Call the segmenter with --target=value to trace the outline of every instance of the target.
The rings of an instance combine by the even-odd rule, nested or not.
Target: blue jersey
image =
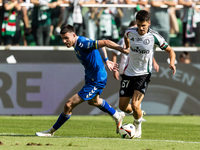
[[[78,36],[74,49],[77,57],[85,69],[85,77],[86,81],[90,83],[93,82],[93,83],[95,82],[101,86],[102,83],[102,87],[103,89],[107,81],[107,73],[103,63],[102,58],[99,52],[98,47],[98,41],[96,40],[89,39],[85,37],[81,36]]]

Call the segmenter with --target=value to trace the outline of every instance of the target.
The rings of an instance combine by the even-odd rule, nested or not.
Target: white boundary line
[[[162,140],[146,139],[130,139],[114,138],[102,138],[96,137],[98,138],[92,137],[76,137],[68,136],[70,137],[64,136],[53,136],[56,138],[78,138],[82,139],[80,138],[91,139],[102,139],[100,140],[104,139],[107,140],[105,139],[118,140],[124,140],[131,141],[129,140],[140,141],[155,142],[162,142],[177,143],[181,143],[196,144],[200,144],[200,142],[191,142],[183,141],[167,140]],[[1,136],[5,136],[3,135],[7,136],[11,135],[12,136],[19,136],[24,134],[9,133],[0,133]],[[45,138],[49,138],[48,137],[45,137]],[[50,138],[51,138],[53,137],[49,137]],[[26,136],[25,134],[24,136]]]

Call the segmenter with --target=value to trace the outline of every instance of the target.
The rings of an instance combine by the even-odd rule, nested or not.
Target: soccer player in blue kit
[[[83,102],[87,101],[89,105],[92,105],[97,107],[101,110],[109,114],[115,121],[117,129],[115,133],[118,133],[120,127],[121,127],[123,119],[125,116],[124,112],[118,112],[113,108],[103,99],[98,96],[102,93],[103,88],[105,88],[107,81],[107,73],[105,68],[103,62],[104,61],[109,70],[114,71],[118,70],[117,64],[113,62],[108,60],[107,53],[104,47],[105,46],[110,48],[115,49],[123,53],[129,53],[129,49],[122,48],[121,46],[109,40],[92,40],[85,37],[76,35],[74,27],[70,25],[64,25],[60,32],[63,42],[68,48],[73,46],[77,57],[85,69],[85,84],[81,90],[70,98],[67,101],[64,106],[64,111],[61,113],[56,122],[52,127],[47,130],[34,133],[38,136],[53,136],[56,130],[57,130],[71,117],[72,111],[75,107]],[[103,56],[103,61],[101,60]]]

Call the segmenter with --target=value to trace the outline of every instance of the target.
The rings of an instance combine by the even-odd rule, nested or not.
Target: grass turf
[[[141,139],[123,139],[115,133],[115,122],[108,116],[73,116],[56,132],[54,137],[36,137],[34,132],[46,130],[54,124],[58,117],[59,116],[0,116],[0,149],[9,149],[13,150],[14,149],[18,150],[37,149],[43,150],[44,149],[53,150],[57,149],[90,150],[122,150],[126,149],[135,150],[200,150],[200,116],[147,116],[143,117],[148,121],[142,123],[142,129],[143,133]],[[126,116],[123,123],[132,123],[134,119],[130,116]]]

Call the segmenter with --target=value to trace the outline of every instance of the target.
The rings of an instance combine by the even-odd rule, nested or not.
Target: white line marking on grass
[[[18,136],[16,135],[22,135],[22,134],[10,133],[0,133],[0,135],[11,135],[16,136],[14,135]]]
[[[152,141],[150,142],[154,141],[157,142],[155,141],[160,142],[165,142],[180,143],[191,143],[200,144],[200,142],[192,142],[182,141],[168,140],[161,140],[147,139],[129,139],[115,138],[101,138],[95,137],[97,138],[93,137],[69,137],[63,136],[65,137],[61,136],[53,136],[59,138],[61,137],[66,138],[81,138],[96,139],[103,139],[107,140],[105,139],[118,140],[128,140],[132,141],[130,140],[139,141]]]
[[[105,139],[118,140],[123,140],[132,141],[130,140],[139,141],[148,141],[153,142],[151,141],[158,142],[164,142],[179,143],[183,143],[196,144],[200,144],[200,142],[191,142],[183,141],[167,140],[163,140],[147,139],[130,139],[114,138],[105,138],[101,137],[103,138],[97,137],[80,137],[64,136],[54,136],[54,138],[78,138],[93,139],[99,139],[103,140],[101,139],[107,140]],[[22,135],[24,134],[9,133],[0,133],[0,135],[8,135],[15,136]],[[47,138],[53,138],[51,137],[44,137]],[[24,136],[26,136],[25,134]]]

